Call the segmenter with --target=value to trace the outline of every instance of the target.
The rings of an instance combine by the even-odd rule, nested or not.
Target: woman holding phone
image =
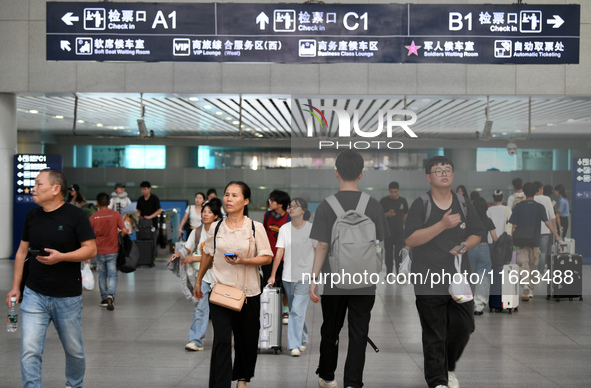
[[[198,299],[205,297],[201,289],[201,282],[213,260],[214,282],[244,290],[246,299],[240,311],[235,311],[210,303],[210,307],[214,336],[210,367],[209,388],[231,388],[231,382],[237,380],[237,388],[245,388],[254,375],[257,356],[259,331],[260,297],[261,289],[260,285],[259,266],[271,263],[272,251],[263,225],[248,218],[248,205],[251,194],[250,188],[242,181],[232,181],[225,187],[223,201],[228,216],[210,228],[202,251],[201,264],[194,289],[194,296]],[[232,364],[232,333],[234,337],[235,360]],[[226,256],[227,253],[235,256]]]

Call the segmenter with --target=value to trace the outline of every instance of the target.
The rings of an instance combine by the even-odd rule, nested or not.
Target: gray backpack
[[[333,194],[326,199],[337,217],[332,229],[331,238],[331,251],[329,255],[329,261],[331,272],[341,275],[341,280],[337,286],[344,289],[356,289],[370,286],[369,278],[373,274],[379,274],[382,268],[383,254],[383,244],[377,240],[375,223],[364,213],[371,197],[366,193],[361,193],[356,209],[345,212],[338,200]]]

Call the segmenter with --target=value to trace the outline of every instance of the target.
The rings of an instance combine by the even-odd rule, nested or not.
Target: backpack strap
[[[327,203],[329,204],[334,212],[338,218],[345,214],[345,212],[343,208],[339,202],[334,194],[326,198]]]
[[[431,199],[428,193],[424,193],[419,196],[423,202],[424,210],[426,208],[425,213],[424,223],[425,225],[430,216],[432,207]],[[465,197],[462,194],[454,193],[457,197],[460,204],[461,209],[465,219],[467,220],[467,206]]]
[[[356,213],[364,215],[370,199],[370,195],[364,192],[361,192],[361,195],[358,202],[356,209]]]

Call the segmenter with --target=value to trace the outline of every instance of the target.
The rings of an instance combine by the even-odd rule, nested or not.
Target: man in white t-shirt
[[[526,197],[523,191],[523,180],[520,178],[516,178],[512,180],[512,184],[514,188],[515,193],[509,197],[507,202],[507,206],[512,210],[516,204],[524,200],[525,200]]]
[[[538,270],[542,274],[545,270],[547,261],[547,257],[551,250],[551,247],[553,243],[552,234],[549,228],[542,221],[541,225],[540,238],[540,257],[538,266]],[[534,200],[545,207],[547,217],[551,224],[556,228],[556,217],[551,199],[543,194],[543,184],[538,181],[533,182],[533,183],[537,190]]]

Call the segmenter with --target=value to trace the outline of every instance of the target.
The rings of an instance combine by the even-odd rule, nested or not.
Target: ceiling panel
[[[591,98],[569,98],[531,97],[531,107],[529,97],[493,97],[479,96],[470,97],[424,96],[315,96],[201,95],[114,93],[82,93],[53,95],[18,95],[18,130],[50,132],[61,135],[72,135],[75,127],[76,134],[99,136],[138,136],[137,120],[142,117],[143,104],[145,126],[158,137],[253,137],[276,138],[306,137],[308,122],[312,123],[315,136],[334,136],[338,134],[338,115],[327,108],[323,112],[329,124],[328,130],[320,125],[307,111],[310,107],[333,107],[344,109],[352,120],[357,109],[360,130],[372,132],[378,128],[381,111],[384,127],[386,127],[386,111],[406,109],[416,113],[418,120],[411,128],[422,137],[438,139],[472,138],[485,127],[487,103],[489,107],[488,119],[493,121],[492,133],[494,137],[523,137],[527,135],[531,115],[532,139],[572,139],[591,138]],[[404,132],[398,127],[393,136],[404,137]]]

